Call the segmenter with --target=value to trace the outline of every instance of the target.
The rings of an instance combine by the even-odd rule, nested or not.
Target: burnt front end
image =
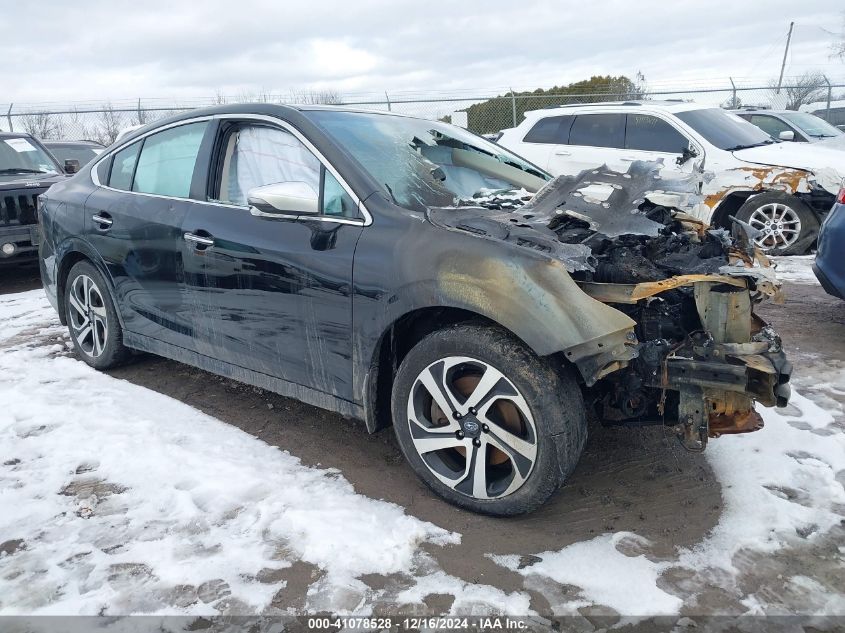
[[[726,434],[750,432],[761,429],[764,421],[754,407],[756,401],[765,406],[787,406],[790,394],[789,383],[792,367],[782,350],[779,336],[753,312],[753,304],[764,296],[750,279],[718,275],[689,275],[675,278],[661,284],[584,284],[585,291],[630,315],[637,322],[638,354],[624,369],[612,373],[589,389],[596,412],[603,421],[623,423],[661,423],[671,426],[685,448],[694,451],[704,450],[708,440]]]
[[[39,238],[37,211],[37,197],[47,190],[47,186],[32,187],[0,189],[0,264],[17,263],[27,261],[34,261],[37,257]]]

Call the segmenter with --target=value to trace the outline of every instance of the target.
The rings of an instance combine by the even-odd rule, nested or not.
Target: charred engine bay
[[[753,409],[753,399],[769,406],[787,404],[790,367],[782,353],[778,336],[750,310],[754,302],[777,293],[779,288],[764,257],[754,250],[746,235],[713,228],[677,209],[693,207],[698,193],[694,179],[666,181],[660,177],[661,162],[634,162],[625,174],[603,168],[585,171],[575,177],[556,177],[535,194],[525,191],[485,191],[450,208],[430,209],[429,216],[435,224],[532,249],[560,260],[587,294],[629,315],[636,323],[637,355],[631,362],[610,364],[590,376],[579,366],[595,411],[604,423],[633,423],[656,422],[673,425],[685,448],[703,450],[709,436],[757,430],[763,422]]]

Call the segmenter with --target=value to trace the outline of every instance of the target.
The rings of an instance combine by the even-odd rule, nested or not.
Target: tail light
[[[845,204],[845,188],[841,188],[836,198],[836,202],[840,204]]]

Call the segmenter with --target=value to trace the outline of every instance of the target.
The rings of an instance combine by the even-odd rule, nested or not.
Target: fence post
[[[510,90],[512,105],[512,118],[513,122],[512,127],[516,127],[517,125],[516,105],[515,94],[511,86]]]
[[[385,92],[385,96],[386,98],[388,111],[392,111],[391,103],[388,94],[386,90]]]
[[[826,75],[822,75],[827,85],[827,95],[826,110],[825,119],[830,123],[830,106],[832,95],[832,86],[829,80]]]
[[[729,77],[730,82],[732,86],[732,102],[731,100],[732,109],[738,109],[737,98],[737,93],[735,84],[732,78],[733,77]]]
[[[12,120],[11,113],[13,106],[13,102],[12,105],[11,103],[7,112],[7,118],[9,125],[9,130],[10,132],[14,132],[14,130]]]

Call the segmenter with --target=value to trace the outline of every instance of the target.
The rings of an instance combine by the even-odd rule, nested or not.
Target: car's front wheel
[[[819,223],[810,207],[794,196],[776,192],[766,192],[751,197],[738,210],[736,217],[749,225],[759,233],[754,239],[755,244],[766,253],[773,255],[802,255],[810,248],[819,229]]]
[[[458,325],[432,333],[421,341],[406,355],[397,372],[392,394],[394,429],[402,451],[415,472],[432,490],[451,503],[478,512],[501,516],[521,514],[539,507],[561,484],[576,465],[586,440],[585,411],[580,389],[568,371],[540,358],[510,334],[496,328],[473,325]]]
[[[122,344],[122,329],[107,284],[97,269],[89,261],[80,261],[71,268],[65,286],[64,304],[70,336],[74,347],[83,361],[97,369],[106,369],[122,363],[129,356],[129,350]]]

